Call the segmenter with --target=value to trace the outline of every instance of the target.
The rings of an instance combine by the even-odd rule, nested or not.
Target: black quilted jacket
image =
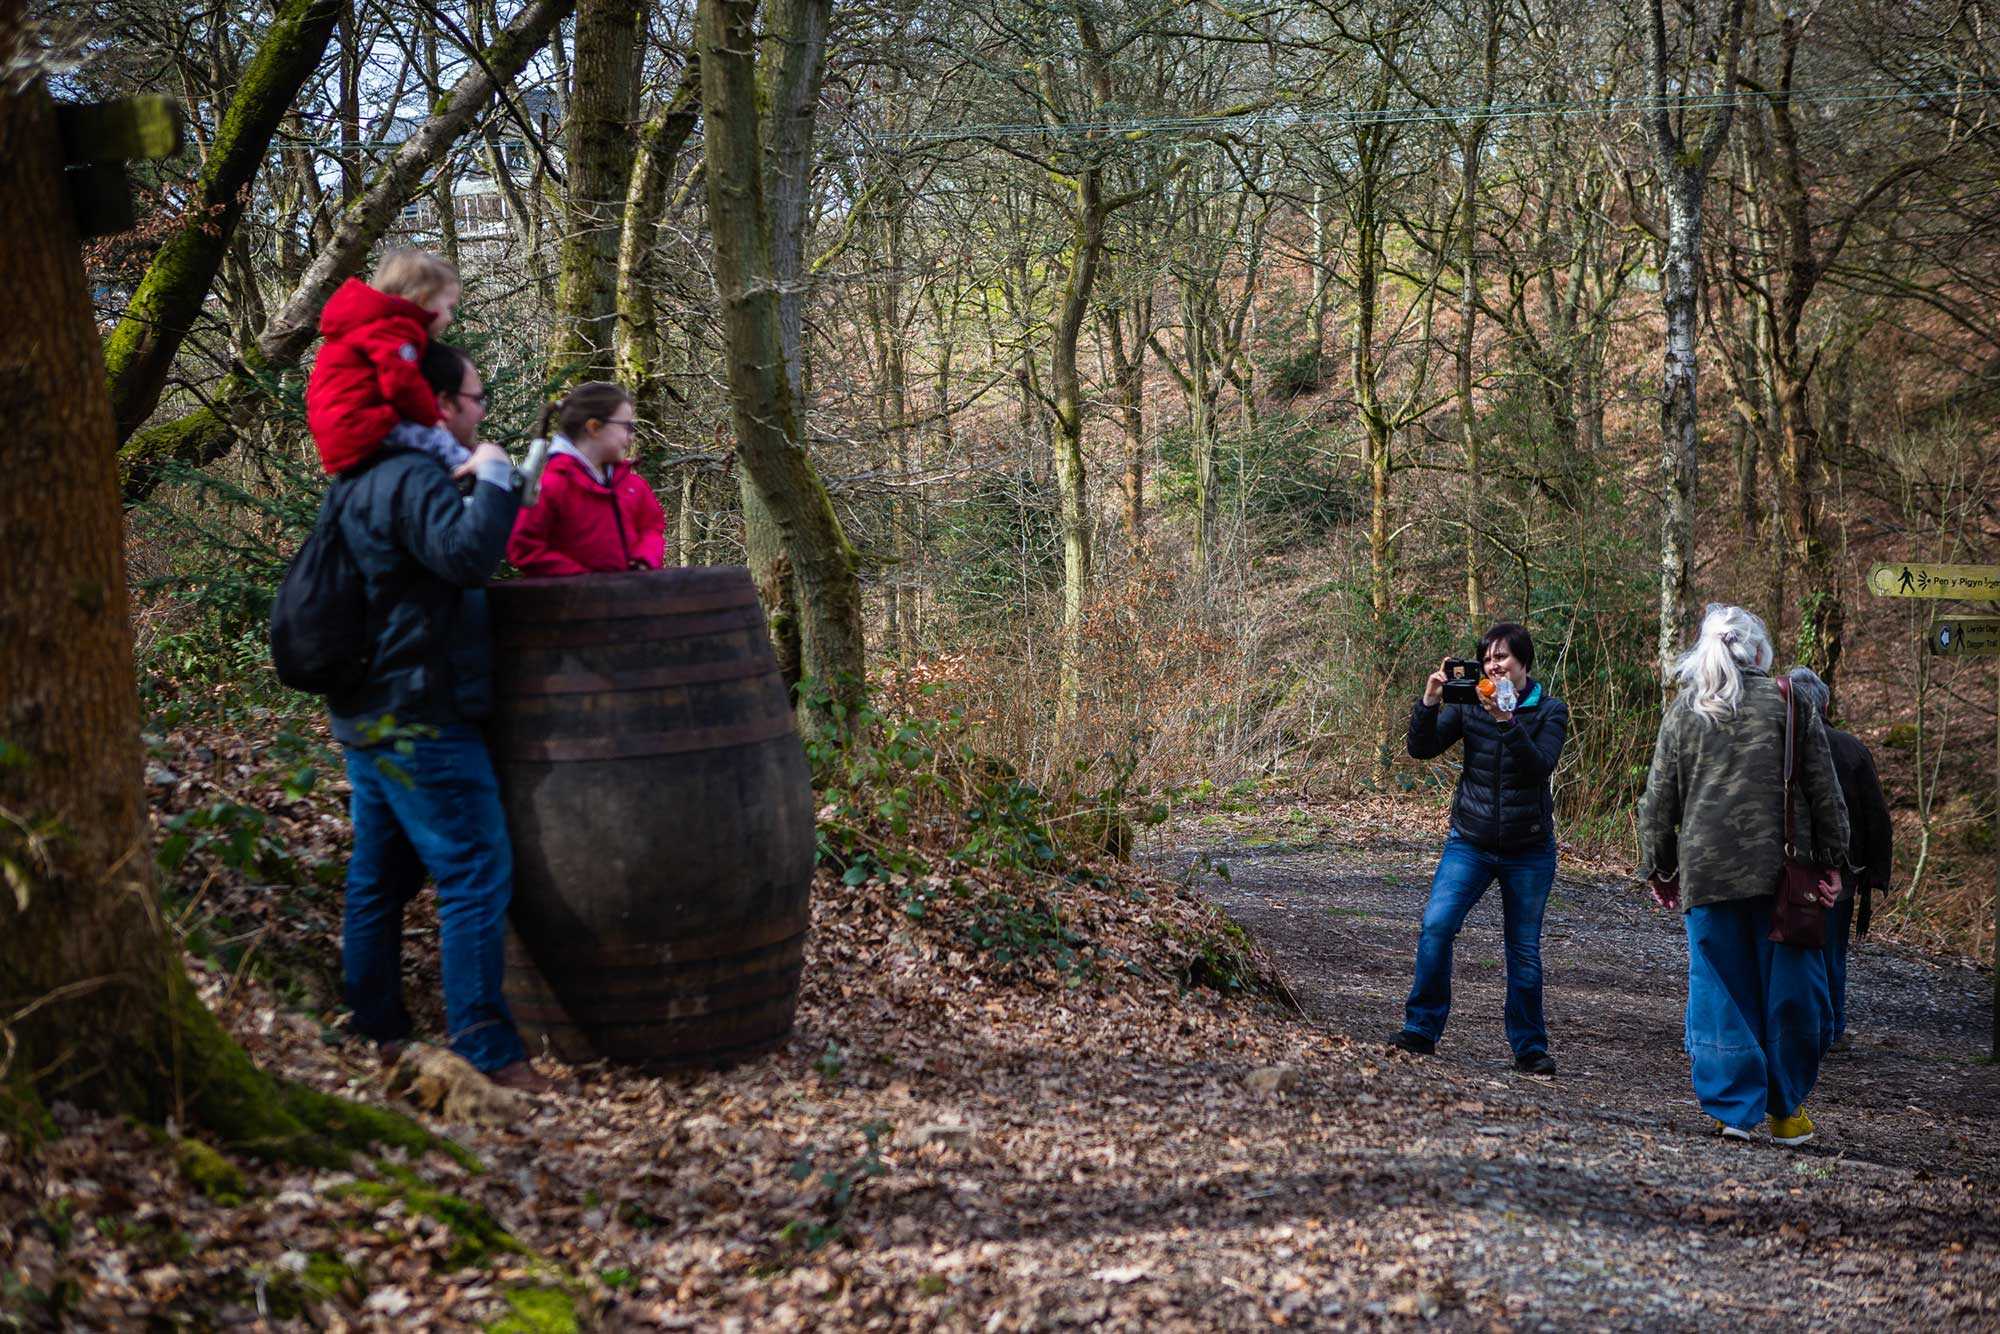
[[[1544,846],[1553,840],[1553,802],[1550,781],[1565,743],[1569,716],[1567,706],[1544,691],[1534,705],[1518,708],[1510,725],[1501,727],[1478,705],[1427,706],[1419,699],[1412,713],[1407,736],[1408,754],[1421,761],[1436,758],[1462,739],[1464,743],[1463,765],[1453,798],[1451,824],[1462,839],[1491,852],[1523,852]],[[1536,686],[1531,679],[1527,695],[1534,697]]]
[[[375,641],[368,678],[351,693],[328,699],[333,735],[346,746],[364,746],[381,741],[375,726],[386,716],[398,724],[444,725],[485,720],[493,708],[493,643],[483,586],[499,564],[520,503],[512,469],[482,470],[469,503],[461,498],[446,465],[426,453],[384,450],[389,456],[354,477],[335,478],[329,488],[352,487],[338,514],[344,539],[365,580]]]

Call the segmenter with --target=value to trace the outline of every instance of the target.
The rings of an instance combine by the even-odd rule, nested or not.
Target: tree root
[[[385,1109],[367,1106],[273,1077],[257,1068],[184,980],[179,985],[178,1078],[175,1099],[189,1125],[208,1130],[221,1144],[266,1160],[337,1169],[348,1167],[352,1152],[397,1146],[415,1154],[441,1150],[470,1170],[479,1170],[478,1158],[459,1145],[435,1135],[407,1117]]]

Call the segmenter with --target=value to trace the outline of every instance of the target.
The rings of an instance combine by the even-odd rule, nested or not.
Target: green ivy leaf
[[[163,842],[157,854],[158,863],[164,871],[170,874],[177,872],[185,861],[192,849],[192,839],[184,833],[172,833]]]

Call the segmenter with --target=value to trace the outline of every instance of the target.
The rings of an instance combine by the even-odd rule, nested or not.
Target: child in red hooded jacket
[[[371,285],[349,278],[328,302],[320,320],[325,341],[309,378],[306,396],[308,425],[327,473],[336,475],[375,455],[394,430],[399,442],[439,455],[450,466],[462,465],[470,454],[439,427],[441,415],[434,394],[418,369],[429,340],[447,328],[462,291],[458,273],[449,262],[421,250],[401,249],[389,251],[378,265]],[[405,422],[417,430],[397,430]]]
[[[635,426],[634,400],[622,387],[608,382],[587,382],[544,409],[536,434],[551,439],[548,461],[539,478],[539,498],[520,510],[508,547],[508,559],[525,576],[557,576],[662,568],[664,550],[665,513],[653,491],[625,458]]]

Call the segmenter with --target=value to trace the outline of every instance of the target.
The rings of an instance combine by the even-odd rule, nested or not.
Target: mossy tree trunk
[[[1394,711],[1392,703],[1395,675],[1394,573],[1396,552],[1392,524],[1393,439],[1395,427],[1378,394],[1381,362],[1375,340],[1382,279],[1384,227],[1376,215],[1378,177],[1364,170],[1356,209],[1354,279],[1355,296],[1351,377],[1357,410],[1364,424],[1370,491],[1369,539],[1372,673],[1375,679],[1374,736],[1384,768],[1392,758]]]
[[[118,448],[122,494],[129,504],[149,496],[170,461],[204,465],[226,455],[236,442],[241,424],[261,397],[259,378],[294,370],[317,336],[319,315],[339,284],[360,270],[368,254],[456,140],[491,103],[497,91],[523,69],[574,4],[574,0],[530,0],[440,99],[424,122],[376,171],[360,194],[344,208],[329,243],[310,261],[296,287],[251,346],[239,348],[235,370],[215,392],[209,406],[136,433]]]
[[[700,117],[700,73],[698,57],[689,55],[674,93],[648,120],[641,132],[625,198],[617,255],[615,344],[618,378],[635,394],[641,419],[657,427],[664,413],[665,400],[677,397],[662,375],[660,330],[653,259],[657,256],[659,231],[680,154]]]
[[[1489,117],[1472,117],[1459,133],[1461,184],[1459,203],[1460,323],[1457,332],[1457,395],[1465,473],[1465,596],[1471,630],[1480,633],[1486,612],[1480,534],[1486,524],[1480,432],[1474,404],[1474,355],[1479,277],[1477,236],[1480,165]],[[1498,4],[1487,0],[1484,11],[1482,102],[1493,102],[1502,27]]]
[[[1122,520],[1130,547],[1135,572],[1144,565],[1147,553],[1145,494],[1146,437],[1145,430],[1144,353],[1152,322],[1150,292],[1106,308],[1100,315],[1100,325],[1106,337],[1122,432]],[[1125,324],[1128,315],[1133,324],[1128,354]]]
[[[803,342],[806,222],[813,139],[832,0],[778,0],[764,9],[761,36],[749,24],[754,7],[730,5],[699,20],[709,205],[730,356],[747,560],[769,618],[773,645],[789,685],[811,677],[815,692],[799,701],[799,725],[809,736],[830,734],[832,703],[851,709],[861,700],[865,665],[858,554],[848,542],[804,444],[803,411],[808,394]],[[752,430],[745,413],[768,399],[767,376],[783,381],[783,419],[765,418]],[[717,169],[736,171],[739,152],[753,152],[757,168],[754,197],[740,176],[718,186]],[[774,323],[776,353],[767,369],[743,364],[763,339],[766,313]],[[719,74],[709,68],[711,40],[727,42],[731,67]],[[725,113],[714,99],[724,88],[745,102]],[[725,115],[739,118],[723,127],[724,144],[713,137]],[[731,247],[729,280],[724,278],[724,239]],[[771,288],[767,309],[760,283]]]
[[[1354,128],[1354,178],[1344,194],[1353,236],[1352,284],[1354,296],[1350,377],[1357,413],[1363,424],[1370,491],[1369,549],[1371,626],[1370,671],[1374,683],[1373,735],[1383,767],[1391,763],[1395,716],[1393,704],[1397,643],[1394,590],[1396,550],[1393,525],[1393,439],[1402,424],[1393,408],[1382,401],[1383,352],[1376,342],[1385,276],[1389,167],[1395,145],[1395,131],[1379,118],[1393,88],[1391,54],[1386,55],[1373,83],[1370,107],[1379,116]]]
[[[1395,476],[1407,465],[1396,458],[1396,438],[1407,438],[1424,416],[1445,400],[1431,393],[1430,379],[1434,366],[1432,328],[1439,285],[1452,260],[1440,252],[1415,291],[1401,286],[1405,272],[1390,241],[1391,228],[1414,202],[1410,193],[1416,179],[1406,168],[1404,130],[1386,112],[1405,83],[1411,52],[1393,32],[1372,46],[1362,115],[1326,165],[1339,184],[1338,202],[1345,214],[1351,257],[1341,277],[1350,292],[1350,384],[1361,429],[1369,489],[1370,644],[1365,667],[1371,686],[1372,736],[1382,766],[1393,763],[1400,719],[1395,703],[1407,633],[1397,595],[1399,549]]]
[[[824,69],[824,46],[830,24],[831,0],[780,0],[766,8],[761,52],[755,71],[763,177],[763,201],[772,278],[778,284],[777,309],[782,366],[797,424],[801,425],[806,404],[803,326],[805,290],[804,235],[813,132]],[[804,597],[796,561],[786,547],[781,519],[747,467],[738,476],[745,527],[746,557],[767,612],[775,651],[789,686],[810,675],[828,695],[844,676],[852,679],[848,700],[858,699],[862,670],[860,659],[829,677],[808,663],[804,642]],[[820,726],[802,707],[801,721],[810,728]],[[802,450],[804,436],[794,437]]]
[[[199,318],[211,288],[229,252],[254,179],[281,122],[303,84],[314,74],[345,5],[341,0],[286,0],[268,27],[222,115],[180,224],[155,254],[103,351],[118,441],[126,440],[155,410],[179,348]]]
[[[1761,210],[1746,210],[1760,252],[1756,278],[1743,280],[1766,327],[1757,343],[1766,356],[1772,415],[1777,419],[1773,455],[1789,559],[1800,574],[1799,658],[1819,670],[1836,702],[1845,623],[1838,555],[1826,529],[1819,491],[1826,450],[1811,395],[1815,373],[1834,338],[1819,337],[1805,318],[1822,281],[1836,265],[1857,227],[1870,213],[1893,199],[1907,181],[1934,166],[1933,158],[1897,161],[1865,184],[1842,175],[1837,186],[1814,193],[1810,155],[1817,146],[1793,100],[1795,68],[1805,34],[1805,20],[1787,9],[1776,13],[1779,56],[1776,84],[1746,114],[1752,189],[1769,203]]]
[[[567,141],[567,176],[561,263],[549,368],[551,381],[560,384],[609,379],[615,373],[614,336],[617,316],[620,238],[628,188],[633,174],[638,97],[637,48],[643,26],[638,0],[578,0],[575,28],[575,52]]]
[[[1023,51],[1023,77],[1031,70],[1041,118],[1055,146],[1038,163],[1060,202],[1067,233],[1059,264],[1048,266],[1062,276],[1062,290],[1044,324],[1049,342],[1053,459],[1058,486],[1064,570],[1055,722],[1058,732],[1067,732],[1079,710],[1085,619],[1092,576],[1092,515],[1084,440],[1089,406],[1078,368],[1079,339],[1106,253],[1108,223],[1122,210],[1160,195],[1193,161],[1195,150],[1187,147],[1146,164],[1125,189],[1114,189],[1107,175],[1114,145],[1134,136],[1113,136],[1101,127],[1105,118],[1117,119],[1135,91],[1126,81],[1138,62],[1135,44],[1151,40],[1152,17],[1108,31],[1099,24],[1122,16],[1093,6],[1068,7],[1046,32],[1056,40],[1054,48]],[[1009,309],[1027,310],[1031,286],[1017,269],[1020,306]],[[1250,109],[1247,104],[1200,114],[1228,117]],[[1023,390],[1035,389],[1030,375]]]
[[[1085,131],[1076,161],[1047,169],[1062,196],[1070,227],[1064,260],[1062,292],[1049,321],[1052,400],[1055,431],[1053,442],[1064,565],[1056,718],[1057,730],[1067,730],[1080,705],[1084,621],[1092,572],[1092,531],[1085,449],[1086,399],[1078,369],[1079,340],[1105,251],[1107,227],[1114,212],[1160,190],[1163,178],[1122,194],[1106,195],[1100,130]],[[1065,27],[1073,26],[1082,56],[1076,88],[1060,88],[1057,62],[1040,58],[1035,69],[1048,121],[1055,122],[1055,108],[1079,102],[1093,119],[1113,98],[1112,74],[1094,16],[1080,9],[1065,17]]]
[[[772,248],[772,222],[764,200],[765,167],[758,115],[752,0],[700,0],[697,25],[702,77],[709,216],[726,346],[739,459],[743,470],[747,521],[752,501],[761,507],[766,533],[776,536],[782,554],[754,571],[767,598],[767,570],[780,569],[798,580],[800,612],[796,624],[801,667],[835,697],[851,703],[860,690],[864,642],[856,558],[803,443],[786,351]],[[800,723],[809,733],[826,731],[832,719],[814,709],[801,708]]]
[[[51,1100],[209,1128],[225,1141],[262,1152],[329,1164],[343,1159],[337,1145],[383,1138],[422,1148],[431,1138],[407,1122],[274,1082],[259,1072],[198,999],[155,900],[142,771],[113,416],[67,197],[52,104],[39,78],[0,83],[0,196],[9,200],[13,239],[0,249],[0,284],[37,317],[0,328],[0,408],[13,424],[0,444],[0,462],[13,480],[0,491],[0,539],[10,556],[10,575],[0,593],[0,963],[0,1128],[33,1131]],[[0,0],[0,59],[10,70],[27,67],[20,0]]]
[[[1104,249],[1106,224],[1111,212],[1103,192],[1102,167],[1093,161],[1064,184],[1075,192],[1065,286],[1051,325],[1051,364],[1056,432],[1055,456],[1064,562],[1061,638],[1059,648],[1057,719],[1059,730],[1074,720],[1080,702],[1084,617],[1091,575],[1091,514],[1088,501],[1087,462],[1084,448],[1085,400],[1078,368],[1079,337]]]
[[[455,268],[462,266],[456,202],[456,174],[451,155],[447,152],[430,185],[439,234],[439,247],[445,259]],[[438,47],[438,26],[435,15],[427,15],[420,21],[422,29],[421,49],[426,88],[434,94],[441,89]]]

